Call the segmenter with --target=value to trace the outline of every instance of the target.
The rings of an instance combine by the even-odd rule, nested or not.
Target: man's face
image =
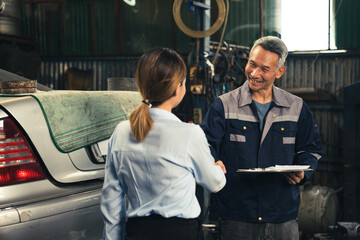
[[[277,66],[278,56],[277,54],[263,49],[261,46],[257,46],[253,50],[249,56],[248,62],[245,68],[246,75],[249,82],[249,86],[253,91],[262,92],[264,91],[267,92],[272,90],[272,86],[276,78],[280,78],[285,71],[285,67],[284,66],[279,69]]]

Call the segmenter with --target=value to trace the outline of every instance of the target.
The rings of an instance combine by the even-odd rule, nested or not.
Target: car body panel
[[[102,218],[100,214],[100,206],[98,205],[93,205],[72,211],[64,212],[59,214],[51,215],[47,217],[39,218],[31,221],[27,221],[15,224],[0,227],[0,239],[41,239],[62,240],[66,239],[71,240],[78,240],[82,239],[91,240],[97,240],[102,239],[103,225]]]
[[[93,147],[99,149],[99,145],[107,145],[108,143],[108,139],[97,143],[93,144],[93,146],[86,147],[69,153],[69,156],[71,160],[76,168],[82,171],[96,170],[100,170],[104,168],[105,157],[106,153],[102,155],[102,152],[95,151],[91,151]],[[88,159],[83,156],[87,156],[91,159],[90,163]]]
[[[8,208],[0,209],[0,229],[2,225],[3,226],[15,224],[20,222],[20,217],[18,211],[13,207],[6,207]]]
[[[0,119],[10,117],[24,134],[46,174],[46,179],[0,186],[0,239],[88,239],[102,239],[103,223],[100,208],[101,189],[103,184],[105,156],[108,139],[94,144],[98,150],[102,146],[99,156],[95,156],[91,146],[82,148],[69,153],[64,153],[59,150],[53,141],[45,117],[39,104],[32,96],[0,96]]]
[[[45,180],[40,180],[0,187],[0,209],[4,209],[8,207],[18,206],[32,202],[36,202],[70,195],[83,192],[87,192],[96,189],[101,189],[102,185],[102,179],[95,180],[87,182],[82,182],[75,184],[59,184],[54,183],[47,179],[43,179]]]
[[[97,205],[99,205],[100,201],[100,197],[101,189],[94,190],[88,191],[82,193],[78,193],[66,196],[50,199],[29,204],[20,205],[16,207],[16,208],[19,213],[21,222],[25,222],[43,218],[67,212],[75,211],[81,209]]]
[[[11,113],[11,115],[19,124],[30,139],[35,148],[50,174],[57,182],[64,183],[69,183],[90,180],[103,177],[104,175],[104,166],[97,165],[86,169],[83,171],[79,168],[75,166],[68,153],[64,153],[60,152],[52,140],[48,127],[39,103],[32,96],[24,96],[22,97],[4,98],[0,97],[0,104],[6,112]],[[83,156],[90,166],[91,164],[91,159],[85,155]],[[84,151],[80,148],[79,152]],[[72,154],[76,156],[77,152]],[[93,171],[87,171],[91,169]]]

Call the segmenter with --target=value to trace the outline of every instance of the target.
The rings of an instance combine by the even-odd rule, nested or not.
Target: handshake
[[[226,169],[225,166],[221,160],[218,161],[214,163],[216,166],[220,166],[224,173],[225,174],[226,173]]]

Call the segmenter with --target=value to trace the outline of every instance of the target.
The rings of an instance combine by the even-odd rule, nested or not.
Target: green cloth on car
[[[138,92],[126,91],[50,91],[48,92],[42,92],[31,94],[39,103],[42,109],[48,124],[50,133],[55,144],[61,152],[67,153],[92,144],[110,137],[118,123],[128,118],[130,114],[141,102],[142,98]]]

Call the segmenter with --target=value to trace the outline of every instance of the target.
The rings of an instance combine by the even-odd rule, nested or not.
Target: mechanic
[[[202,238],[201,224],[197,218],[201,210],[195,194],[196,183],[213,192],[221,190],[226,182],[224,174],[226,170],[221,161],[214,162],[204,133],[198,125],[181,122],[171,111],[180,103],[186,93],[186,66],[179,54],[169,49],[153,49],[148,51],[140,58],[136,73],[136,80],[143,102],[129,115],[129,121],[123,121],[116,128],[109,142],[101,204],[104,221],[104,239],[161,240],[197,240]],[[126,198],[128,205],[126,209]]]
[[[247,81],[240,87],[217,98],[210,107],[201,124],[206,135],[214,158],[222,160],[227,168],[227,182],[225,187],[220,191],[211,195],[210,206],[211,215],[219,218],[219,234],[221,240],[246,239],[299,239],[299,234],[297,218],[300,201],[299,185],[303,184],[313,173],[322,154],[322,145],[319,133],[311,112],[306,104],[302,99],[274,86],[274,81],[282,76],[286,69],[284,65],[288,52],[286,46],[280,38],[268,36],[257,40],[252,47],[245,70]],[[235,172],[239,169],[264,168],[276,165],[310,165],[311,171],[299,171],[287,173],[271,173]]]

